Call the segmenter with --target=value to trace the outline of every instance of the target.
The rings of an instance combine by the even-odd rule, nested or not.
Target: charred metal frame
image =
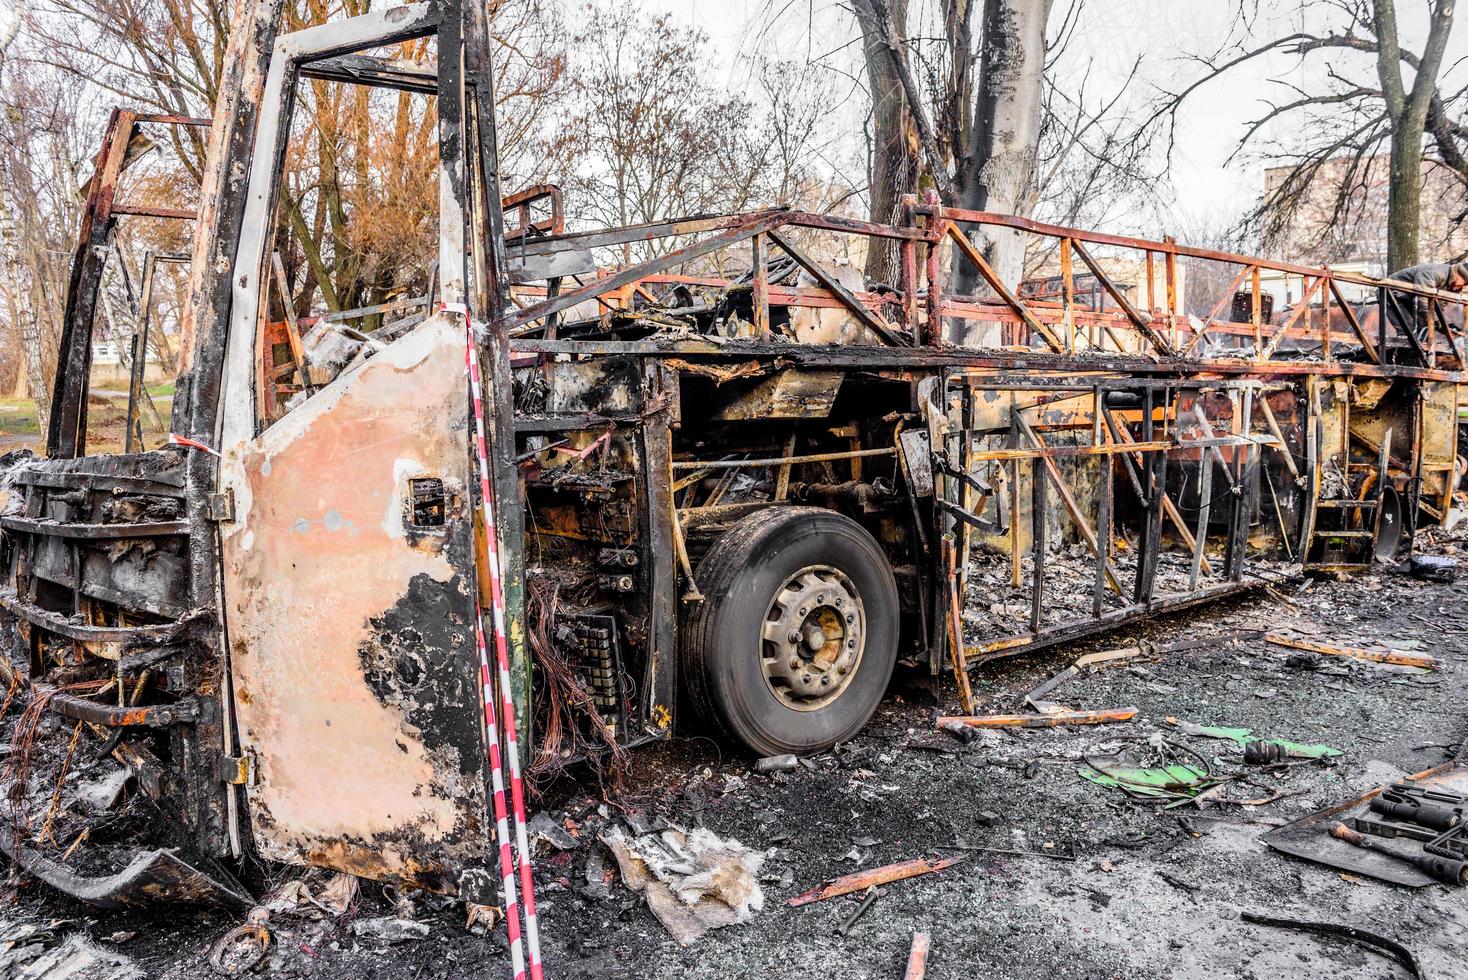
[[[270,222],[297,77],[376,85],[437,96],[440,125],[440,309],[411,333],[417,343],[470,315],[478,322],[502,566],[521,731],[529,731],[535,689],[525,612],[526,575],[580,562],[590,583],[570,613],[616,620],[629,667],[614,685],[623,746],[668,736],[680,694],[679,611],[700,601],[696,561],[722,529],[752,510],[796,501],[841,510],[866,522],[904,582],[904,652],[937,675],[949,665],[965,698],[974,665],[1275,581],[1297,568],[1365,568],[1392,495],[1409,500],[1405,523],[1444,517],[1456,477],[1451,446],[1463,360],[1462,297],[1400,283],[955,208],[910,197],[893,225],[780,209],[564,233],[555,190],[536,187],[501,204],[485,7],[451,0],[407,5],[277,38],[282,0],[241,5],[212,130],[192,268],[193,363],[175,402],[172,430],[194,447],[85,457],[86,380],[101,255],[118,213],[187,217],[111,200],[136,124],[203,121],[116,113],[99,156],[74,266],[48,455],[16,473],[27,509],[2,519],[7,578],[0,588],[0,628],[10,628],[29,686],[65,715],[172,744],[166,764],[119,744],[146,789],[173,800],[203,855],[240,858],[272,828],[251,784],[262,763],[243,748],[231,642],[248,644],[237,559],[261,524],[245,494],[249,444],[260,436],[258,338],[269,273]],[[490,881],[466,854],[489,860],[488,820],[437,836],[408,826],[347,832],[351,848],[303,848],[289,859],[480,897]],[[1059,303],[1006,285],[965,232],[981,225],[1017,229],[1052,240],[1059,258]],[[148,668],[170,671],[166,691],[117,705],[46,689],[45,668],[59,655],[114,661],[118,682]],[[684,315],[658,295],[686,286],[749,304],[736,337],[655,326],[618,333],[642,311]],[[900,252],[898,284],[853,289],[821,261],[810,236],[851,235]],[[1023,603],[1023,613],[970,644],[960,617],[982,559]],[[1224,299],[1199,323],[1178,308],[1178,259],[1238,265]],[[672,237],[681,247],[623,270],[588,267],[593,250]],[[797,313],[843,317],[864,343],[797,343],[789,323]],[[1302,277],[1305,298],[1273,324],[1263,316],[1261,271]],[[439,41],[436,74],[361,52],[429,34]],[[453,520],[439,539],[450,571],[485,571],[486,550]],[[1147,269],[1145,298],[1109,276],[1096,248],[1139,252]],[[1385,306],[1399,293],[1428,310],[1425,334],[1391,329]],[[1007,347],[979,349],[951,342],[963,320],[1000,325]],[[951,255],[974,266],[986,288],[976,296],[951,293],[943,275]],[[737,281],[683,268],[737,249],[750,273]],[[1046,584],[1081,583],[1083,613],[1057,618]],[[467,642],[451,635],[435,641],[446,671],[474,671]],[[450,749],[483,765],[482,731],[458,724]],[[1342,300],[1346,283],[1376,290],[1377,323]],[[815,286],[772,281],[771,255],[805,271]],[[1047,542],[1073,535],[1084,564],[1059,565]],[[107,548],[140,580],[118,584],[99,559]],[[466,417],[444,417],[431,436],[466,440]],[[368,369],[310,393],[346,398]],[[1076,263],[1107,302],[1077,301]],[[1249,320],[1219,319],[1244,284]],[[403,745],[361,745],[363,769]],[[126,878],[177,875],[143,861]],[[584,302],[598,314],[569,325],[565,317]],[[503,209],[520,213],[507,251]],[[432,729],[436,719],[417,714],[403,731]],[[305,658],[333,638],[302,637]],[[296,579],[254,583],[288,594]],[[538,199],[551,202],[550,218],[532,218]],[[367,665],[344,681],[369,685]]]

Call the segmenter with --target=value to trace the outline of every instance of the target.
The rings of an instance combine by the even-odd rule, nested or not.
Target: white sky
[[[1311,90],[1323,88],[1327,59],[1316,55],[1302,67],[1294,57],[1273,56],[1236,68],[1226,79],[1210,83],[1190,97],[1181,116],[1169,187],[1177,227],[1160,231],[1199,226],[1241,213],[1255,201],[1263,185],[1263,161],[1228,159],[1249,121],[1262,114],[1267,96],[1283,101],[1291,96],[1283,81]],[[1231,26],[1237,0],[1085,0],[1082,28],[1068,55],[1073,69],[1090,60],[1094,84],[1115,90],[1140,55],[1143,60],[1136,91],[1138,100],[1196,75],[1198,68],[1183,61],[1187,53],[1212,53]],[[735,66],[739,55],[763,50],[789,58],[805,58],[809,46],[819,53],[839,51],[854,33],[853,19],[838,0],[637,0],[645,9],[670,13],[677,21],[708,33],[721,62],[710,69],[722,72],[731,88],[744,85]],[[1426,28],[1427,0],[1400,0],[1398,6],[1404,45],[1418,49]],[[1273,36],[1308,26],[1298,12],[1266,18],[1258,36]],[[1468,25],[1460,23],[1452,36],[1445,66],[1468,54]],[[1371,57],[1352,52],[1330,56],[1345,70],[1373,72]],[[858,132],[865,100],[860,94],[841,109]],[[769,9],[786,9],[775,30],[760,32],[755,28],[769,20]],[[848,47],[829,60],[855,70],[855,52]],[[1069,0],[1054,0],[1057,15]]]

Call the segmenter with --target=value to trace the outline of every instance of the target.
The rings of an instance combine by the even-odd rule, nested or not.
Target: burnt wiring
[[[545,575],[528,578],[526,612],[527,634],[541,678],[536,700],[537,750],[527,773],[533,788],[562,773],[569,761],[585,758],[606,795],[608,787],[614,795],[619,791],[629,754],[596,706],[591,695],[564,654],[556,633],[562,583]]]

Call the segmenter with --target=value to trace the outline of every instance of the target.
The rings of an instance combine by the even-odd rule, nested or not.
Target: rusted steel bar
[[[1091,445],[1049,446],[1033,449],[976,450],[973,458],[975,462],[988,462],[1013,459],[1054,458],[1069,458],[1125,454],[1134,449],[1141,451],[1174,448],[1170,440],[1125,446],[1114,444]]]
[[[1101,465],[1102,472],[1098,495],[1097,547],[1095,551],[1096,562],[1092,592],[1092,615],[1099,618],[1104,608],[1104,601],[1113,531],[1112,504],[1114,490],[1115,468],[1115,457],[1109,455],[1102,458]]]
[[[940,859],[914,859],[865,870],[831,879],[818,886],[788,900],[787,906],[798,907],[863,890],[874,885],[881,885],[943,870],[965,861],[965,856]]]
[[[1301,299],[1286,321],[1272,330],[1270,339],[1257,355],[1259,360],[1269,360],[1290,329],[1309,311],[1312,297],[1325,283],[1324,277],[1317,277],[1303,286]]]
[[[925,932],[916,932],[913,936],[911,947],[904,974],[904,980],[924,980],[930,947],[930,935]]]
[[[213,121],[211,117],[192,117],[174,114],[138,114],[135,119],[139,123],[147,123],[186,126],[204,128],[211,126]]]
[[[1450,320],[1442,308],[1439,300],[1435,296],[1430,302],[1435,313],[1437,322],[1441,324],[1444,332],[1448,339],[1450,349],[1459,359],[1460,368],[1468,365],[1468,356],[1465,356],[1462,339],[1453,328]]]
[[[543,317],[636,282],[649,273],[665,269],[738,243],[756,234],[769,231],[781,223],[784,216],[780,211],[737,224],[721,232],[664,255],[634,265],[526,308],[509,314],[501,319],[501,328],[512,337],[518,336]]]
[[[1063,352],[1065,347],[1047,325],[1041,322],[1014,294],[964,233],[951,223],[947,228],[948,237],[958,245],[959,249],[1001,299],[1034,332],[1039,334],[1052,351]]]
[[[1253,339],[1253,348],[1257,353],[1262,347],[1262,298],[1260,266],[1256,263],[1251,273],[1251,323]]]
[[[1214,322],[1221,314],[1224,308],[1230,306],[1234,295],[1243,281],[1253,273],[1256,267],[1252,266],[1244,266],[1225,289],[1209,313],[1203,320],[1203,326],[1194,336],[1182,353],[1183,358],[1190,356],[1200,343],[1205,335],[1212,329]]]
[[[655,221],[613,228],[573,232],[515,243],[516,255],[539,256],[572,249],[592,249],[725,230],[749,224],[751,220],[778,214],[787,218],[791,213],[788,209],[772,208],[761,211],[710,215]]]
[[[189,220],[195,219],[196,213],[193,209],[175,208],[143,204],[114,204],[111,210],[112,215],[127,215],[168,219]]]
[[[901,346],[907,343],[906,339],[895,333],[885,321],[862,303],[834,278],[818,263],[811,259],[784,237],[771,229],[768,233],[770,240],[810,273],[819,283],[837,297],[847,309],[863,325],[889,346]]]
[[[942,541],[941,550],[946,573],[948,614],[947,618],[950,658],[961,704],[966,712],[973,712],[974,704],[965,652],[962,617],[963,599],[958,589],[955,547],[950,537],[945,536]]]
[[[48,685],[34,684],[33,689],[37,698],[44,698],[47,709],[71,719],[109,727],[139,727],[162,728],[191,723],[199,718],[199,704],[195,699],[188,698],[169,704],[142,706],[119,706],[103,704],[60,691]]]
[[[1066,350],[1075,352],[1074,284],[1071,241],[1068,237],[1060,239],[1059,252],[1062,286],[1062,322],[1066,337]]]
[[[272,254],[272,270],[282,307],[288,345],[301,385],[308,390],[312,387],[295,312],[292,303],[282,261],[279,252],[275,250]]]
[[[1441,661],[1429,655],[1396,650],[1380,651],[1329,644],[1301,639],[1274,632],[1265,633],[1264,639],[1271,644],[1328,655],[1373,662],[1415,667],[1436,670],[1442,666]]]
[[[1010,461],[1009,474],[1010,522],[1010,562],[1012,587],[1018,590],[1021,586],[1023,578],[1021,560],[1021,523],[1020,460],[1015,458]],[[1012,428],[1009,440],[1012,446],[1018,439],[1018,428]]]
[[[938,216],[956,222],[984,224],[1013,228],[1052,238],[1070,238],[1079,243],[1118,246],[1135,250],[1151,250],[1165,254],[1242,265],[1258,265],[1262,268],[1289,274],[1309,276],[1327,276],[1335,280],[1368,286],[1377,286],[1385,281],[1367,275],[1262,259],[1258,257],[1177,244],[1173,241],[1157,241],[1049,224],[1002,213],[943,207],[933,212]],[[1454,303],[1465,303],[1462,295],[1392,280],[1392,288],[1422,296],[1435,296]]]
[[[1150,321],[1135,309],[1122,291],[1099,266],[1079,240],[1075,240],[1072,246],[1075,253],[1083,262],[1136,328],[1159,352],[1166,356],[1174,356],[1176,353],[1168,342],[1151,325]]]
[[[1003,714],[968,716],[940,716],[937,720],[937,727],[955,724],[978,728],[1004,728],[1009,727],[1032,728],[1055,727],[1059,726],[1122,723],[1132,720],[1139,713],[1135,706],[1117,709],[1061,711],[1043,714]]]
[[[1192,550],[1189,585],[1189,592],[1197,590],[1201,571],[1205,570],[1206,560],[1205,549],[1212,493],[1213,463],[1206,452],[1199,452],[1199,505],[1197,521],[1197,532],[1191,546]]]
[[[1041,461],[1032,460],[1030,465],[1032,493],[1031,528],[1032,547],[1030,628],[1032,632],[1038,632],[1043,618],[1045,571],[1047,545],[1046,538],[1047,507],[1046,494],[1046,476],[1041,467]],[[1053,466],[1048,460],[1042,461]],[[1092,541],[1093,552],[1096,547]],[[1035,438],[1030,431],[1031,438]]]
[[[1041,455],[1040,460],[1044,463],[1045,471],[1054,482],[1063,506],[1082,538],[1093,555],[1100,556],[1100,551],[1096,531],[1089,526],[1057,466],[1049,456]],[[1015,421],[1020,431],[1042,454],[1047,447],[1031,426],[1016,412]],[[1106,575],[1113,588],[1120,594],[1121,588],[1115,570],[1107,566]],[[1032,463],[1032,482],[1039,483],[1044,480],[1039,467]],[[1037,506],[1044,503],[1041,491],[1036,491],[1035,502]],[[1037,528],[1043,523],[1043,515],[1036,514],[1035,519]],[[1038,621],[1032,623],[1032,631],[1038,631]],[[1096,449],[1101,447],[1073,447]],[[1036,615],[1032,612],[1032,621]]]
[[[38,535],[76,539],[103,540],[126,538],[176,536],[187,535],[191,529],[188,521],[149,522],[126,524],[65,523],[16,517],[0,517],[0,526],[8,530]]]
[[[758,466],[780,466],[788,464],[796,464],[826,462],[896,454],[896,448],[878,448],[863,450],[834,452],[808,455],[739,460],[694,461],[686,460],[672,462],[673,470],[702,469],[725,469]]]

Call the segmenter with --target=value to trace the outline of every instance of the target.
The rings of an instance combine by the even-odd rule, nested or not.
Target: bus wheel
[[[899,631],[898,601],[892,570],[877,543],[861,525],[841,514],[819,508],[777,506],[748,515],[719,537],[700,563],[696,575],[704,599],[688,608],[682,631],[685,673],[694,707],[756,753],[764,755],[817,752],[854,736],[872,716],[885,692],[896,659]]]

